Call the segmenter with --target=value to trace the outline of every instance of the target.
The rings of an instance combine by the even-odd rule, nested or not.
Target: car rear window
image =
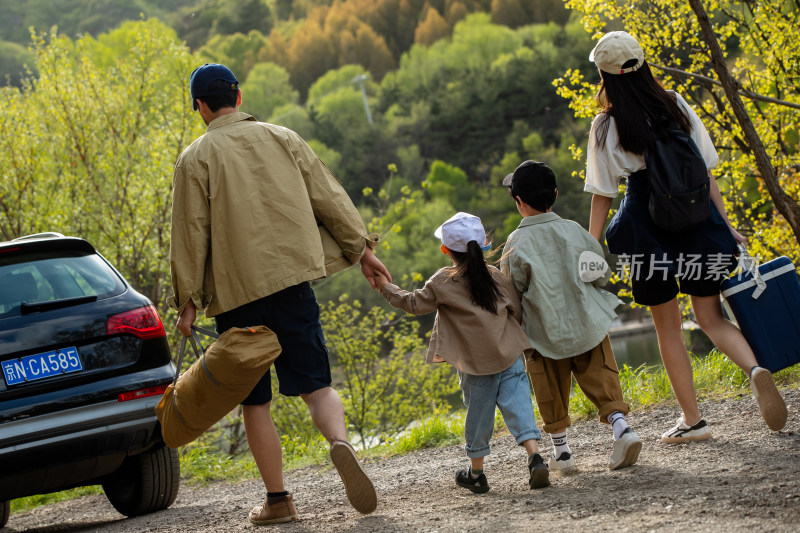
[[[118,276],[99,255],[82,252],[63,251],[59,252],[47,251],[24,254],[14,254],[9,257],[0,256],[0,318],[19,315],[21,302],[38,303],[92,296],[102,299],[122,293],[126,288]]]

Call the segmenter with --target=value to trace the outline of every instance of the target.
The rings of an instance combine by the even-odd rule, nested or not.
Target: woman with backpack
[[[699,209],[710,208],[706,218],[689,229],[666,230],[660,213],[649,209],[651,185],[645,158],[647,152],[653,154],[656,137],[654,125],[666,123],[690,136],[709,170],[717,165],[718,157],[708,133],[697,115],[679,94],[664,89],[654,78],[637,40],[623,30],[603,35],[588,58],[597,65],[602,80],[596,99],[602,110],[593,121],[588,141],[585,191],[592,193],[589,233],[603,243],[603,231],[620,178],[627,178],[625,195],[605,234],[610,252],[619,255],[619,260],[628,263],[634,302],[650,307],[655,326],[662,360],[683,415],[676,424],[661,436],[662,443],[679,443],[710,438],[711,432],[699,409],[694,386],[692,368],[682,333],[682,320],[677,298],[679,292],[689,295],[696,320],[715,345],[748,375],[754,397],[769,428],[777,431],[784,427],[787,416],[786,406],[769,371],[758,366],[754,354],[739,330],[723,316],[720,301],[720,283],[736,266],[737,244],[747,240],[732,227],[727,217],[719,188],[711,172],[707,170],[710,201],[698,201]],[[676,162],[664,161],[669,166]]]

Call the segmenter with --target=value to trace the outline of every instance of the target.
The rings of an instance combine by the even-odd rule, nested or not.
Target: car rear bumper
[[[99,483],[97,479],[116,470],[127,456],[144,451],[163,442],[154,409],[161,396],[152,396],[125,402],[109,401],[30,418],[12,421],[2,424],[2,440],[0,444],[0,501],[33,494],[56,491],[76,486]]]

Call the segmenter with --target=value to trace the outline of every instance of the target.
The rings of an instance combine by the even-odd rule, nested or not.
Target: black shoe
[[[470,469],[466,468],[457,472],[456,477],[456,481],[457,485],[468,489],[474,493],[484,493],[490,490],[486,476],[482,473],[476,478],[471,478]]]
[[[549,468],[544,462],[543,458],[537,453],[532,456],[528,462],[528,466],[530,473],[529,484],[531,489],[543,488],[550,485],[549,476]]]

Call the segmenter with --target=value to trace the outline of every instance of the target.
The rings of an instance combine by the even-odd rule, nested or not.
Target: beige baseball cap
[[[612,74],[622,74],[632,72],[640,68],[644,63],[644,55],[642,49],[637,40],[625,31],[614,31],[605,34],[590,53],[589,60],[595,63],[600,70]],[[632,60],[636,61],[634,65],[623,68],[623,65]]]

